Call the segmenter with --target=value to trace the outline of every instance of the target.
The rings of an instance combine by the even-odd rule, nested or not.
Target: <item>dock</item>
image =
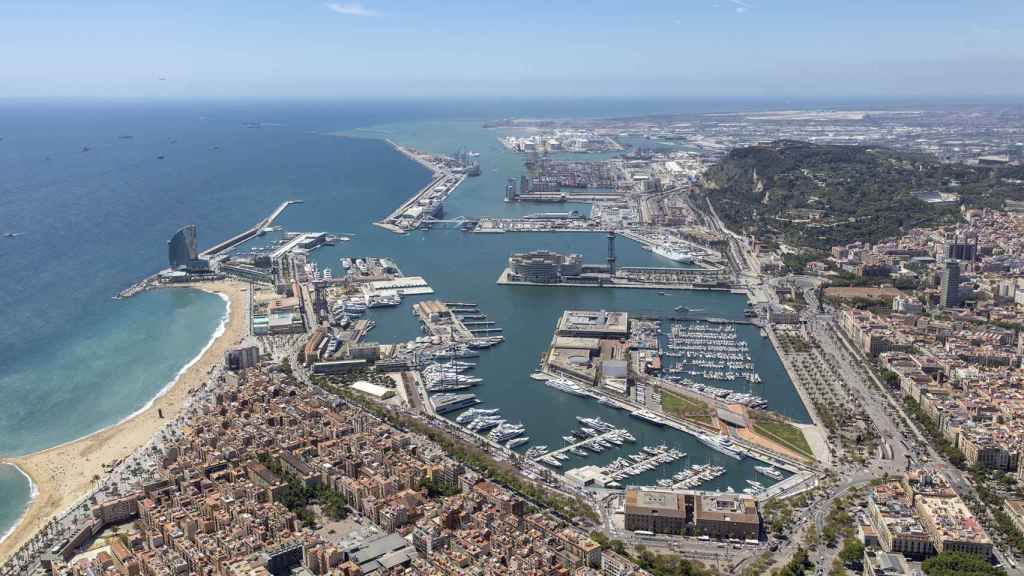
[[[262,220],[254,226],[235,236],[221,242],[211,247],[200,253],[200,257],[206,259],[216,256],[239,245],[260,234],[263,229],[273,225],[276,220],[290,205],[302,203],[302,200],[288,200],[279,205],[268,217]]]
[[[618,429],[614,429],[582,440],[573,444],[567,445],[561,448],[549,451],[534,458],[533,461],[538,461],[548,457],[553,457],[591,443],[598,440],[614,437],[622,434],[622,430]]]
[[[475,345],[487,339],[498,341],[502,340],[501,334],[503,330],[496,322],[487,320],[475,304],[452,302],[442,302],[438,300],[429,300],[413,304],[413,311],[421,321],[427,333],[448,342],[460,342]],[[474,320],[467,320],[471,316]]]
[[[395,233],[402,234],[417,228],[442,216],[444,200],[466,179],[467,175],[445,167],[452,160],[435,155],[428,155],[400,145],[390,140],[385,140],[399,152],[430,170],[433,175],[431,181],[384,218],[373,223],[377,226]],[[432,158],[441,158],[440,162],[431,162]]]
[[[531,286],[554,288],[563,287],[640,289],[666,291],[709,291],[730,292],[734,289],[730,283],[720,282],[719,272],[714,271],[691,269],[623,267],[614,276],[608,275],[596,281],[575,281],[571,278],[563,281],[542,283],[522,280],[514,280],[512,270],[506,267],[495,282],[500,285]],[[646,281],[642,279],[646,277],[656,276],[662,279],[656,281]]]

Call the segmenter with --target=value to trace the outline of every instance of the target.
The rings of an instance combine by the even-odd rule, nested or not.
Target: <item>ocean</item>
[[[614,410],[549,389],[529,378],[563,308],[590,308],[664,313],[681,304],[726,317],[741,317],[745,300],[739,295],[693,291],[661,297],[650,291],[496,286],[495,282],[510,252],[542,248],[583,254],[588,262],[603,261],[606,241],[602,235],[552,234],[471,235],[450,229],[398,236],[371,226],[430,180],[428,171],[394,151],[382,136],[432,152],[451,153],[462,147],[480,152],[483,174],[462,185],[445,203],[448,216],[512,215],[547,210],[544,206],[505,205],[504,181],[521,173],[521,158],[505,151],[480,121],[508,116],[615,116],[680,110],[667,102],[444,103],[420,104],[37,103],[3,102],[0,111],[0,233],[18,232],[16,239],[0,239],[0,277],[7,279],[0,294],[0,395],[0,456],[25,454],[69,441],[114,424],[145,406],[204,348],[224,318],[225,304],[219,297],[194,290],[160,290],[121,301],[110,299],[120,289],[166,265],[166,241],[181,224],[198,224],[200,246],[208,246],[254,224],[285,199],[302,199],[277,222],[290,231],[325,231],[352,235],[352,241],[316,251],[314,260],[339,272],[341,256],[389,256],[407,273],[424,276],[443,299],[474,302],[503,329],[508,341],[482,355],[477,373],[486,382],[476,390],[487,406],[502,407],[504,417],[525,423],[534,444],[557,444],[579,415],[597,415],[632,428],[642,444],[670,443],[691,454],[689,459],[642,480],[652,480],[690,463],[717,462],[730,467],[718,483],[741,488],[754,463],[729,461],[686,436],[637,422]],[[804,422],[808,418],[770,345],[751,328],[740,328],[766,384],[753,390],[768,397],[772,408]],[[10,529],[31,497],[28,483],[17,470],[0,466],[0,535]],[[367,339],[389,343],[421,334],[405,300],[401,307],[371,311],[378,324]],[[667,262],[620,237],[617,247],[620,264],[666,266]],[[689,104],[692,110],[719,110],[725,104]],[[601,454],[586,461],[600,464],[621,454]]]

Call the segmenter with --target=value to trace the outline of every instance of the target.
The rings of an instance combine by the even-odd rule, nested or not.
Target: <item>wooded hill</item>
[[[731,228],[765,240],[775,240],[792,245],[823,249],[857,240],[874,242],[896,236],[914,227],[954,222],[961,218],[959,205],[930,204],[916,197],[924,193],[950,193],[959,195],[962,203],[969,207],[1004,207],[1006,200],[1024,200],[1024,167],[984,167],[940,162],[932,156],[869,146],[825,145],[783,140],[765,144],[734,149],[705,173],[702,190],[711,201],[720,218]]]

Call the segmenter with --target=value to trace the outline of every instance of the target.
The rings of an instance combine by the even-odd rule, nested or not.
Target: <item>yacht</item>
[[[520,435],[526,431],[526,427],[520,424],[503,423],[489,433],[488,438],[496,443],[501,443]]]
[[[437,413],[444,413],[454,411],[477,404],[481,402],[474,394],[439,394],[432,397],[431,400]]]
[[[630,412],[630,415],[637,418],[659,426],[663,426],[667,424],[667,421],[652,412],[645,410],[637,410]]]
[[[716,436],[709,434],[698,434],[697,439],[707,446],[727,456],[740,460],[743,456],[741,452],[734,447],[730,438],[723,435]]]
[[[770,478],[777,480],[782,480],[784,476],[778,469],[772,466],[759,466],[754,467],[756,471],[761,473]]]
[[[579,396],[588,396],[591,394],[581,386],[564,377],[559,376],[559,377],[549,379],[545,382],[548,386],[564,392]]]
[[[519,438],[514,438],[510,440],[506,443],[506,447],[510,449],[520,446],[529,442],[530,439],[527,437],[517,437]]]

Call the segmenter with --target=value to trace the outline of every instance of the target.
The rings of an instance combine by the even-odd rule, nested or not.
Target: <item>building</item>
[[[579,276],[582,272],[583,263],[581,254],[571,254],[565,255],[555,252],[542,250],[523,253],[516,253],[511,255],[508,260],[508,265],[514,280],[538,283],[557,283],[566,277]]]
[[[917,495],[915,501],[920,516],[932,539],[935,548],[938,553],[946,551],[967,553],[989,558],[992,552],[992,542],[977,519],[960,498],[952,497]]]
[[[779,304],[769,304],[767,308],[767,318],[769,323],[774,324],[798,324],[800,321],[800,316],[797,310],[790,306]]]
[[[245,346],[236,346],[225,351],[224,358],[225,367],[233,371],[239,371],[258,366],[259,360],[259,348],[255,345],[247,345]]]
[[[744,494],[708,492],[688,490],[664,490],[641,487],[628,487],[625,496],[625,529],[633,531],[640,530],[664,534],[695,534],[723,538],[758,539],[760,534],[761,521],[756,502],[752,496]]]
[[[168,250],[169,264],[172,269],[187,268],[189,263],[198,259],[197,242],[197,226],[193,224],[180,228],[171,238],[168,242]]]
[[[960,296],[959,292],[960,278],[960,263],[956,260],[950,260],[945,263],[945,267],[942,274],[940,292],[940,305],[944,308],[956,307],[960,305]]]
[[[379,400],[384,400],[392,397],[396,394],[394,390],[375,384],[365,381],[360,380],[353,383],[350,387],[354,390],[367,394]]]
[[[913,574],[907,562],[901,555],[889,553],[882,551],[877,551],[873,554],[866,554],[864,558],[864,576],[909,576]]]
[[[435,526],[428,528],[417,528],[413,530],[412,537],[413,546],[421,554],[427,556],[434,554],[439,551],[447,548],[449,544],[449,535]]]
[[[902,554],[908,557],[921,559],[934,554],[934,549],[928,533],[919,519],[913,506],[913,493],[900,481],[891,481],[872,488],[868,498],[868,506],[869,518],[878,538],[880,548],[886,553]]]
[[[1006,500],[1004,510],[1011,520],[1018,531],[1024,534],[1024,500]]]
[[[624,312],[592,311],[581,311],[567,310],[563,314],[558,324],[556,336],[608,339],[625,339],[628,335],[628,314]]]

